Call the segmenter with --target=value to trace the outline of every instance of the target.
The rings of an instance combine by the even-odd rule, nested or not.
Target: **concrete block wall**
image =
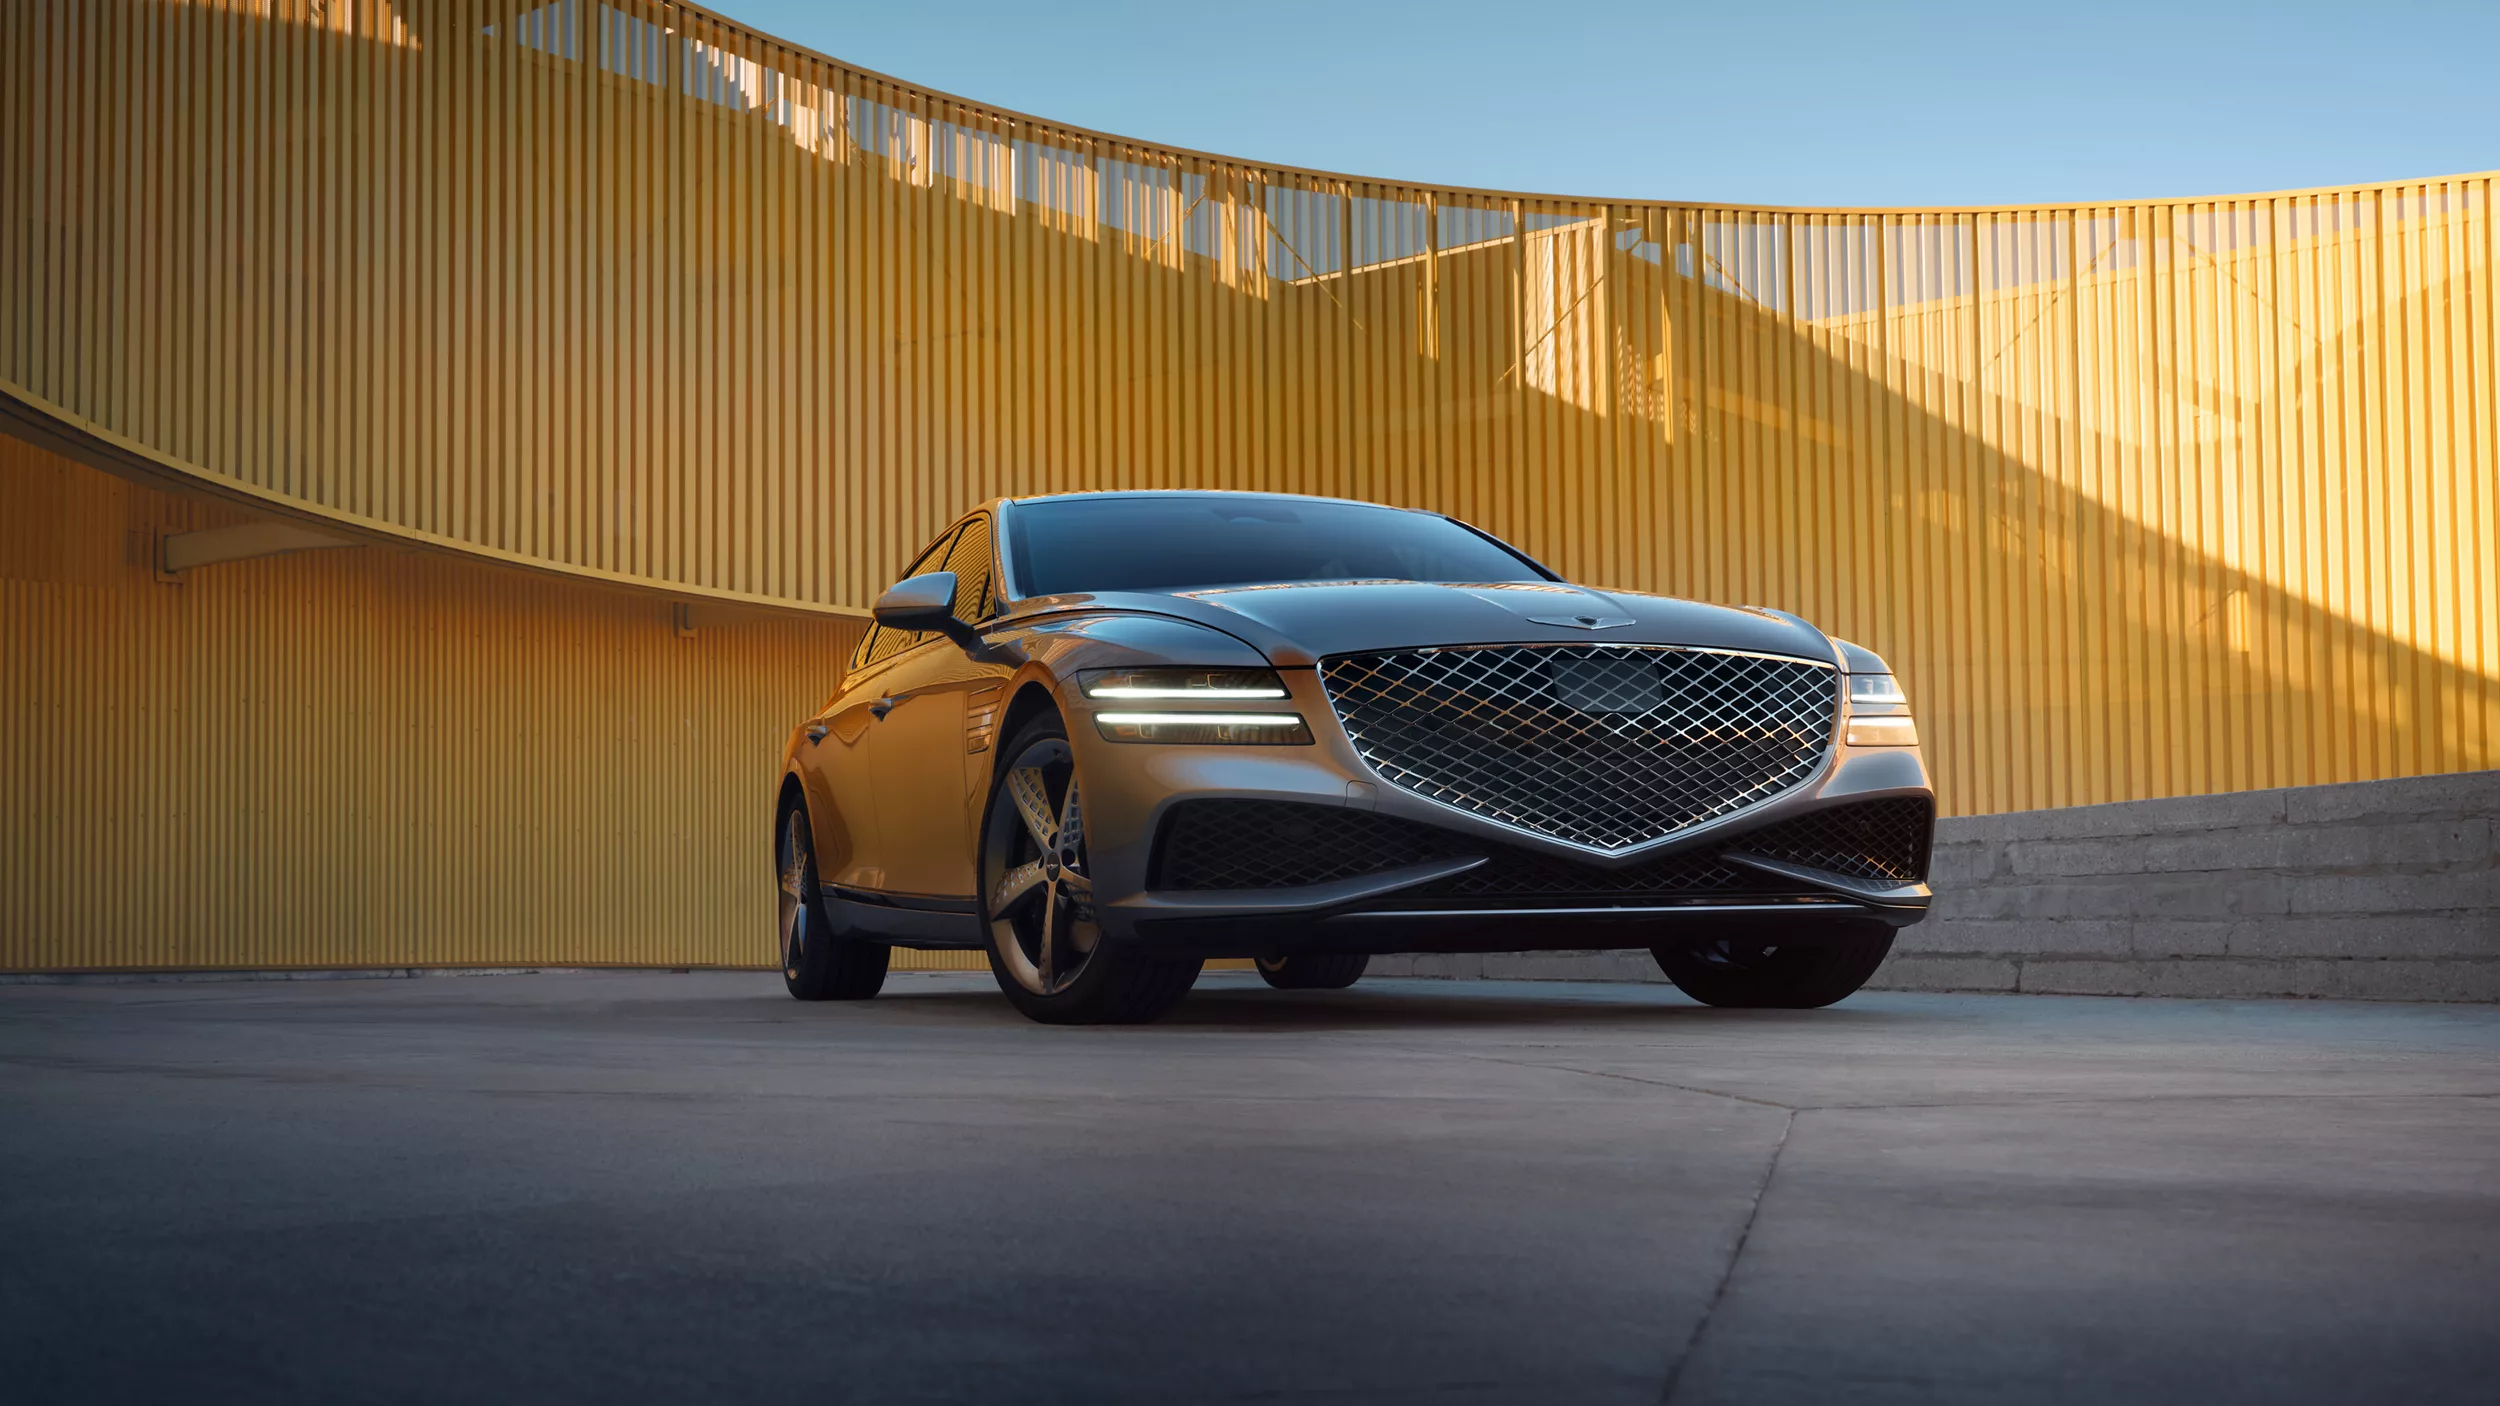
[[[1876,988],[2080,994],[2500,1001],[2500,770],[2338,785],[2225,794],[1952,819],[1940,824],[1932,876],[1939,898],[1927,922],[1903,932]],[[1644,952],[1376,958],[1379,974],[1626,980],[1662,979]]]
[[[2329,785],[1951,819],[1940,824],[1932,877],[1939,898],[1929,921],[1905,932],[1877,983],[1888,987],[2131,995],[2336,997],[2500,1001],[2500,771]]]

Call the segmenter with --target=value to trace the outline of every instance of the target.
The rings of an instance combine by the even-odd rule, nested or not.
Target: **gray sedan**
[[[1494,537],[1440,514],[1271,493],[1089,493],[991,502],[949,526],[885,596],[837,691],[789,740],[775,806],[780,949],[787,988],[800,999],[865,999],[881,988],[891,947],[980,950],[1017,1008],[1045,1022],[1149,1021],[1174,1007],[1210,957],[1249,957],[1277,988],[1343,988],[1379,953],[1645,948],[1687,994],[1717,1005],[1817,1007],[1844,998],[1871,977],[1900,927],[1923,917],[1934,803],[1907,700],[1882,659],[1786,613],[1576,586]]]

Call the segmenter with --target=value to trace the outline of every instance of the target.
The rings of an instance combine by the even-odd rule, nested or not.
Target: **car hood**
[[[1407,581],[1354,581],[1212,588],[1166,595],[1172,612],[1229,631],[1258,646],[1279,664],[1300,664],[1328,655],[1414,647],[1507,643],[1606,643],[1669,644],[1754,651],[1823,660],[1835,659],[1834,644],[1813,626],[1780,612],[1720,606],[1663,596],[1545,583],[1423,583]]]

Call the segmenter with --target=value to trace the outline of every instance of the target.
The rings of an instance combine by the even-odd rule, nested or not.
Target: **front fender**
[[[1079,669],[1165,665],[1228,668],[1266,668],[1271,662],[1258,648],[1236,635],[1201,623],[1152,614],[1108,612],[1099,614],[1046,617],[992,636],[999,642],[1020,648],[1029,663],[1054,679],[1071,678]]]
[[[1274,667],[1262,652],[1236,635],[1191,621],[1137,612],[1109,612],[1054,616],[989,632],[992,641],[1018,650],[1024,659],[1003,689],[1000,720],[990,746],[988,788],[992,793],[1014,731],[1032,711],[1032,691],[1044,692],[1066,726],[1082,774],[1088,777],[1088,842],[1099,836],[1096,863],[1108,861],[1115,887],[1132,887],[1143,881],[1143,834],[1153,817],[1160,783],[1149,779],[1153,763],[1167,759],[1173,749],[1105,742],[1092,725],[1092,711],[1077,691],[1077,675],[1090,669],[1169,666],[1260,669]],[[1249,748],[1245,753],[1293,752],[1307,755],[1311,748]],[[1313,677],[1307,668],[1283,672],[1307,681]]]

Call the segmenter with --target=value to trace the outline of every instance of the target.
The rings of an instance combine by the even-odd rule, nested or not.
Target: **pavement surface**
[[[1021,1021],[981,976],[898,975],[871,1005],[799,1005],[767,974],[548,974],[403,980],[0,987],[0,1399],[15,1401],[1566,1402],[2478,1402],[2500,1395],[2500,1011],[2476,1007],[1867,994],[1824,1012],[1714,1012],[1657,987],[1397,981],[1302,995],[1214,975],[1169,1022],[1141,1029],[1053,1030]]]

